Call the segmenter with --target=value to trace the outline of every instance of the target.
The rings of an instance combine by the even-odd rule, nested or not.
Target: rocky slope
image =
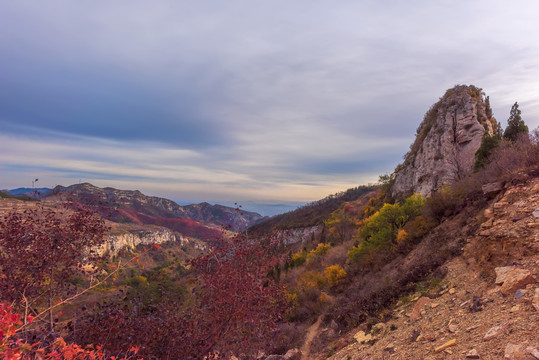
[[[535,177],[516,185],[508,184],[496,198],[480,213],[473,220],[482,224],[465,239],[461,255],[447,262],[443,267],[447,274],[441,282],[426,287],[409,297],[404,297],[377,320],[362,325],[334,342],[332,360],[372,359],[539,359],[539,179]],[[332,330],[330,325],[321,329],[318,336],[323,336]],[[324,352],[312,357],[319,359],[326,358],[328,352]]]
[[[442,98],[427,112],[423,121],[417,131],[416,139],[406,157],[404,163],[395,170],[395,180],[392,192],[396,198],[414,192],[429,195],[443,185],[463,177],[471,172],[473,168],[475,153],[480,146],[482,137],[486,130],[491,135],[496,129],[497,123],[487,102],[483,98],[482,90],[473,86],[460,85],[448,90]]]
[[[108,187],[100,188],[88,183],[74,184],[68,187],[58,186],[53,189],[54,197],[69,197],[87,203],[100,206],[103,213],[109,215],[113,220],[121,222],[136,222],[131,215],[142,214],[147,217],[160,218],[175,218],[189,220],[216,227],[226,226],[230,225],[232,231],[242,231],[263,218],[260,214],[246,211],[238,211],[233,208],[220,205],[212,205],[205,203],[182,206],[168,199],[144,195],[139,191],[120,190]],[[116,210],[126,210],[129,214],[121,213]]]

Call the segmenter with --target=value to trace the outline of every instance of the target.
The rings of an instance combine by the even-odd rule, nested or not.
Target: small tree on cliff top
[[[512,141],[516,141],[520,134],[525,133],[523,134],[528,134],[529,130],[527,126],[521,117],[521,111],[518,106],[517,101],[512,107],[510,112],[510,116],[508,120],[508,124],[503,135],[504,139]]]

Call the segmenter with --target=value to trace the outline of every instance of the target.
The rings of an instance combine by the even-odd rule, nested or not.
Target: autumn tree
[[[278,239],[272,236],[261,239],[248,238],[244,233],[230,238],[223,238],[209,244],[207,255],[192,260],[188,277],[193,276],[193,295],[187,304],[169,297],[162,297],[162,301],[153,304],[154,311],[140,312],[136,310],[141,307],[131,299],[127,302],[116,302],[104,304],[92,310],[75,324],[78,330],[70,339],[81,344],[98,343],[113,354],[135,345],[140,345],[140,354],[149,358],[172,359],[229,359],[232,354],[242,359],[254,359],[258,351],[267,349],[271,344],[268,340],[285,314],[286,304],[281,284],[269,276],[272,270],[283,261]]]
[[[68,281],[73,275],[82,270],[83,264],[97,259],[93,249],[105,241],[104,235],[107,229],[102,218],[87,208],[79,206],[66,206],[61,209],[38,206],[24,211],[13,211],[0,219],[0,299],[14,304],[24,312],[25,316],[35,314],[38,306],[50,309],[48,319],[49,330],[53,332],[54,324],[52,308],[55,303],[68,287]]]
[[[508,124],[503,135],[504,139],[512,141],[516,141],[520,134],[528,134],[529,130],[527,126],[521,117],[521,111],[518,106],[517,101],[512,107],[510,112],[510,116],[508,120]]]

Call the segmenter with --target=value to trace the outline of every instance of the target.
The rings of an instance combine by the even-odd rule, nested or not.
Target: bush
[[[292,266],[293,267],[297,267],[305,263],[307,255],[307,250],[305,249],[302,250],[296,253],[291,256]]]
[[[346,271],[339,265],[337,263],[336,265],[332,265],[328,267],[324,270],[324,273],[327,279],[327,282],[330,287],[336,286],[344,281],[347,275]]]
[[[328,251],[331,246],[330,244],[319,243],[316,248],[312,250],[307,254],[306,261],[309,262],[316,258],[319,258],[325,255]]]
[[[299,276],[297,280],[298,287],[300,290],[305,292],[314,289],[322,290],[326,286],[327,282],[326,277],[322,274],[316,271],[307,271]]]
[[[474,170],[478,170],[482,168],[487,164],[490,157],[495,148],[499,145],[500,139],[497,135],[490,136],[490,135],[486,130],[482,138],[481,144],[477,151],[476,150],[475,157]]]
[[[418,216],[421,212],[424,201],[420,194],[414,194],[408,198],[401,204],[386,204],[377,212],[366,220],[364,226],[360,229],[359,234],[361,242],[358,246],[353,248],[348,254],[348,262],[355,262],[364,258],[367,253],[392,248],[397,242],[397,237],[399,230],[403,228],[406,223]]]
[[[136,288],[149,286],[148,285],[148,281],[146,277],[139,275],[140,276],[135,276],[131,278],[126,281],[126,284]]]

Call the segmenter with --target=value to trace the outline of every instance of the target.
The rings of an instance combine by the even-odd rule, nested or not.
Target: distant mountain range
[[[52,191],[52,189],[48,188],[33,188],[21,187],[14,189],[10,190],[6,190],[3,192],[7,192],[13,195],[20,196],[26,196],[34,198],[41,198],[50,195]]]
[[[229,227],[233,231],[242,231],[253,225],[265,217],[257,213],[241,210],[221,205],[212,205],[205,202],[197,204],[182,206],[169,199],[145,195],[137,190],[120,190],[109,187],[100,188],[89,183],[82,183],[66,187],[57,185],[54,189],[44,188],[19,188],[8,191],[13,195],[39,198],[43,201],[70,200],[90,205],[100,213],[104,218],[117,223],[130,223],[140,225],[159,225],[180,233],[186,236],[195,237],[202,240],[212,240],[219,236],[223,227]]]

